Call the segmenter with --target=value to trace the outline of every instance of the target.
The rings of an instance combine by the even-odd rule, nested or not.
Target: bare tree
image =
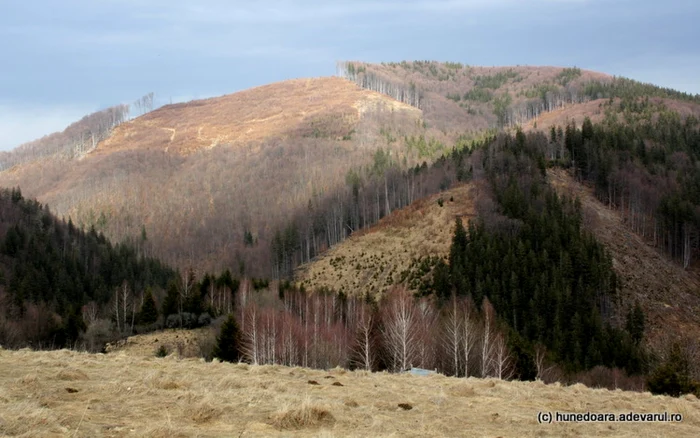
[[[535,348],[535,353],[536,379],[539,380],[546,380],[550,372],[554,367],[552,366],[547,366],[546,361],[547,351],[545,346],[541,344],[537,344]]]
[[[508,380],[514,375],[514,367],[513,358],[502,333],[498,333],[494,335],[493,346],[493,368],[494,376],[500,379]]]
[[[99,307],[95,301],[91,301],[82,307],[82,316],[85,323],[88,326],[97,320],[98,315],[99,311]]]
[[[254,365],[258,365],[260,362],[260,341],[258,333],[258,306],[254,303],[250,303],[244,310],[245,329],[242,329],[243,345],[242,352],[247,360]]]
[[[388,352],[392,371],[401,372],[411,368],[414,362],[418,357],[418,326],[417,322],[418,317],[415,302],[409,291],[404,288],[396,288],[389,293],[383,311],[383,335],[385,346]]]
[[[475,347],[477,336],[476,332],[477,330],[477,325],[473,315],[474,311],[474,306],[471,298],[467,298],[463,304],[462,317],[463,322],[462,327],[463,332],[462,339],[462,346],[464,365],[464,377],[469,378],[469,365],[472,351]]]
[[[483,324],[481,348],[481,373],[482,377],[487,377],[491,375],[493,364],[493,338],[495,314],[493,307],[487,297],[484,297],[482,304]]]
[[[354,349],[355,358],[354,362],[358,367],[369,371],[373,370],[376,362],[375,353],[374,333],[375,323],[371,308],[367,304],[363,303],[357,306],[356,327],[356,337]]]
[[[455,294],[453,294],[445,319],[443,341],[444,347],[450,360],[452,373],[456,378],[460,373],[460,357],[462,342],[462,326],[463,322],[461,313],[459,309],[458,301]]]

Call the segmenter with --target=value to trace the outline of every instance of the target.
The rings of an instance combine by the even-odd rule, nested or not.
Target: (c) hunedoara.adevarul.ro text
[[[683,418],[682,414],[665,412],[659,413],[637,413],[633,412],[619,413],[603,413],[587,412],[583,413],[565,412],[561,412],[557,411],[553,412],[542,411],[538,413],[537,418],[539,423],[576,422],[682,422]]]

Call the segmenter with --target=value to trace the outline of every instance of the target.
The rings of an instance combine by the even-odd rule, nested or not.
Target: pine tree
[[[213,356],[223,361],[236,362],[240,359],[240,329],[233,315],[234,314],[229,314],[227,319],[222,326],[219,336],[217,338],[217,343],[214,349]]]
[[[636,345],[640,345],[639,344],[643,338],[645,326],[645,316],[643,311],[638,301],[637,301],[634,306],[627,315],[626,328],[632,339]]]
[[[150,288],[148,288],[139,314],[139,320],[141,324],[152,324],[156,322],[158,318],[158,310]]]

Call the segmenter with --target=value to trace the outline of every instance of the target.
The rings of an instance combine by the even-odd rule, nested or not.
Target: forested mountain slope
[[[127,324],[126,314],[134,315],[139,309],[146,289],[164,289],[168,282],[176,279],[176,272],[156,260],[144,257],[142,251],[125,244],[112,245],[101,232],[80,230],[71,222],[56,218],[47,207],[33,200],[24,199],[19,189],[1,189],[0,194],[0,345],[11,347],[31,345],[38,348],[55,348],[72,345],[87,328],[83,318],[92,308],[95,315],[110,303],[118,305],[114,314],[117,327]],[[127,322],[133,324],[133,319],[129,318]]]
[[[548,173],[549,181],[560,193],[579,198],[582,204],[583,218],[583,226],[592,232],[601,243],[611,252],[613,267],[621,283],[620,293],[624,301],[631,303],[638,301],[647,316],[648,323],[646,335],[650,344],[660,348],[680,337],[700,339],[700,280],[697,269],[686,270],[653,247],[651,243],[629,229],[618,212],[608,207],[594,197],[591,189],[577,182],[568,172],[561,170],[553,170]]]
[[[286,216],[322,202],[328,190],[344,186],[347,169],[372,165],[376,149],[383,148],[390,161],[399,165],[418,160],[417,153],[408,151],[402,138],[389,140],[381,132],[401,132],[407,135],[423,131],[420,110],[398,102],[384,95],[365,90],[340,77],[286,81],[218,98],[166,106],[115,127],[110,137],[82,158],[68,162],[53,160],[35,160],[0,173],[0,185],[20,186],[24,193],[50,205],[59,216],[71,217],[77,226],[94,227],[114,241],[146,239],[146,251],[183,268],[216,269],[240,266],[257,276],[270,275],[270,245],[275,229],[283,227]],[[328,245],[319,243],[316,251]]]

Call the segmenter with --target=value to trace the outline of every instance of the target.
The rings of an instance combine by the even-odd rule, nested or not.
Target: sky
[[[158,104],[215,96],[290,78],[329,76],[335,74],[335,62],[343,60],[374,62],[410,60],[458,61],[470,65],[537,65],[574,66],[632,78],[692,93],[700,93],[700,0],[681,0],[277,0],[238,1],[234,0],[0,0],[0,151],[64,128],[88,113],[120,103],[128,103],[152,91]]]

